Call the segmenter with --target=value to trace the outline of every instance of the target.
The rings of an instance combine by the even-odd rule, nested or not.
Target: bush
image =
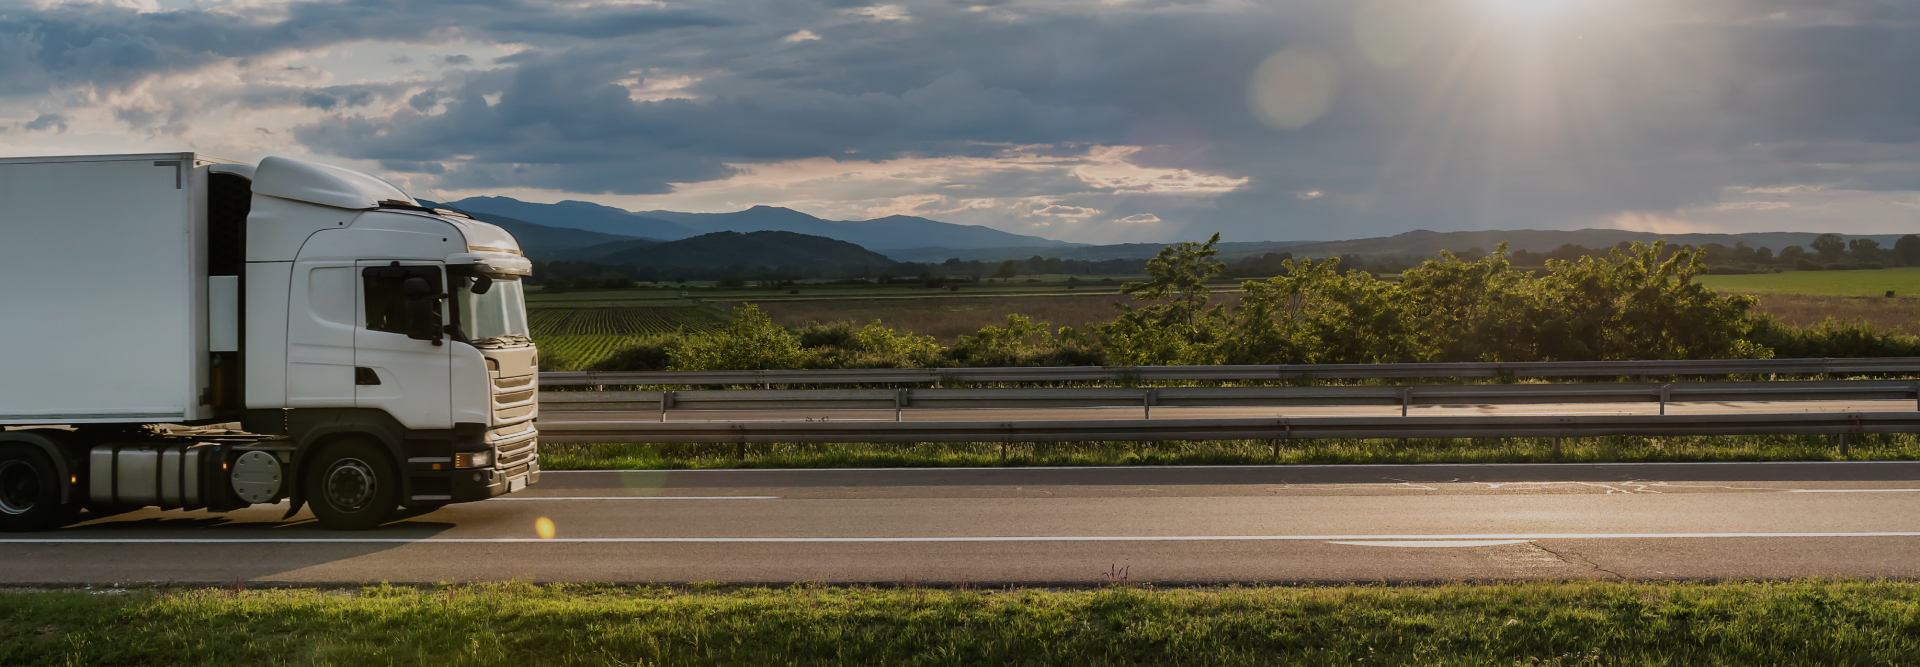
[[[671,339],[659,338],[652,339],[629,345],[611,355],[592,364],[585,370],[596,371],[651,371],[672,370],[672,350],[679,342]]]
[[[1773,350],[1775,356],[1782,358],[1852,358],[1920,356],[1920,337],[1889,331],[1877,330],[1864,322],[1827,319],[1818,327],[1794,328],[1780,323],[1770,317],[1761,316],[1753,337],[1756,342]]]

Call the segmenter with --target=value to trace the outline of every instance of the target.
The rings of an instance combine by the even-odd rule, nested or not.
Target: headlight
[[[455,453],[454,458],[456,468],[464,468],[487,467],[491,465],[492,461],[492,452],[476,452],[472,453]]]

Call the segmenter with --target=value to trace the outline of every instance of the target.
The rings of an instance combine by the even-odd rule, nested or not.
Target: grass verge
[[[1391,587],[1352,586],[1157,590],[1130,586],[1078,591],[812,587],[751,588],[498,584],[412,588],[381,586],[344,590],[25,591],[0,593],[0,663],[11,665],[229,664],[548,665],[852,664],[1217,665],[1311,664],[1534,665],[1617,664],[1904,664],[1920,660],[1920,583],[1880,581],[1802,581],[1742,583],[1568,583]]]
[[[1912,434],[1849,435],[1849,454],[1840,456],[1835,438],[1828,436],[1720,436],[1563,438],[1559,455],[1548,438],[1470,439],[1394,439],[1279,441],[1225,441],[1014,443],[1002,443],[820,444],[772,443],[747,444],[542,444],[542,468],[555,470],[586,469],[817,468],[866,467],[1093,466],[1160,465],[1499,463],[1538,462],[1564,463],[1877,460],[1920,460],[1920,435]]]

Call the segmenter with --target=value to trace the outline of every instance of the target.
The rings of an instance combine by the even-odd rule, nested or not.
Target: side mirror
[[[431,287],[424,278],[412,277],[402,281],[402,291],[406,297],[405,306],[408,337],[417,340],[431,340],[436,345],[440,344],[442,333],[441,316],[437,307],[439,299],[444,295],[434,294]]]
[[[490,289],[494,281],[489,275],[482,273],[477,273],[473,278],[473,282],[469,289],[472,294],[481,295],[487,293]]]

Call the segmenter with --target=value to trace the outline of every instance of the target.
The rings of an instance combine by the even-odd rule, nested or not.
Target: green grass
[[[1550,438],[1474,439],[1395,439],[1279,441],[1234,441],[1007,443],[1004,454],[1001,443],[823,444],[766,443],[748,444],[541,444],[543,469],[846,468],[857,467],[1094,466],[1165,465],[1500,463],[1531,462],[1699,462],[1728,461],[1920,460],[1920,435],[1912,434],[1851,435],[1849,455],[1840,457],[1836,438],[1825,436],[1713,436],[1564,438],[1559,456],[1552,453]]]
[[[1743,294],[1766,294],[1771,293],[1840,296],[1865,296],[1880,297],[1890,290],[1899,295],[1911,296],[1920,295],[1920,267],[1901,267],[1873,270],[1817,271],[1788,271],[1784,273],[1740,275],[1703,275],[1695,279],[1701,284],[1723,292]]]
[[[341,590],[16,591],[0,593],[0,663],[11,665],[159,665],[362,664],[405,665],[1267,665],[1282,664],[1555,665],[1623,664],[1888,665],[1920,661],[1920,584],[1884,580],[1708,583],[1583,582],[1497,585],[1266,587],[1156,590],[1128,585],[1068,591],[837,587],[754,588],[500,584],[417,588],[380,586]]]

